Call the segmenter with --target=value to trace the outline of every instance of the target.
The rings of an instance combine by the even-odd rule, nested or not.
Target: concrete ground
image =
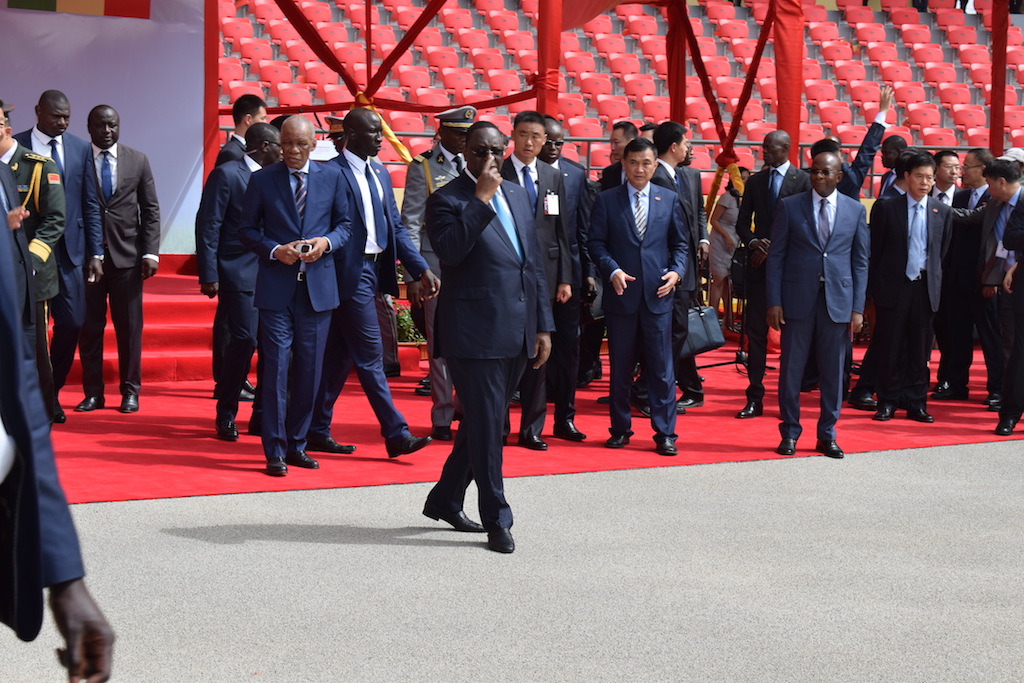
[[[848,455],[842,462],[821,457],[507,480],[518,550],[507,557],[485,550],[483,535],[458,533],[419,515],[429,484],[79,505],[74,510],[89,569],[88,583],[116,630],[114,681],[865,681],[1020,681],[1024,676],[1024,450],[1017,440],[989,444]],[[9,631],[0,632],[0,682],[61,681],[53,651],[60,639],[49,621],[34,644],[20,644]],[[469,516],[477,517],[472,489]]]

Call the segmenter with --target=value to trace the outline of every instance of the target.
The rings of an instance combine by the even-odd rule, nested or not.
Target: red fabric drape
[[[776,10],[776,19],[774,29],[774,40],[778,103],[777,116],[778,129],[789,132],[793,142],[790,154],[790,162],[798,164],[799,157],[800,117],[803,95],[802,65],[804,45],[804,20],[801,0],[773,0]]]
[[[218,60],[223,48],[221,42],[218,7],[216,0],[205,0],[204,5],[204,103],[203,128],[204,132],[204,154],[203,158],[204,178],[214,167],[216,158],[223,140],[220,135],[219,125],[218,84]]]
[[[1008,0],[994,0],[992,10],[992,89],[992,95],[990,99],[990,149],[996,156],[1001,155],[1004,150],[1006,64],[1007,38],[1009,23],[1009,15]]]
[[[561,62],[561,33],[563,10],[563,0],[540,0],[538,11],[538,78],[534,85],[537,89],[537,107],[542,113],[555,116],[558,110],[559,74]]]

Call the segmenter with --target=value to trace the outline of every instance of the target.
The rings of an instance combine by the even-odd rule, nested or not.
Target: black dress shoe
[[[432,439],[440,441],[453,441],[453,434],[450,426],[433,426],[431,435]]]
[[[323,437],[318,435],[308,434],[306,440],[306,451],[345,454],[356,452],[356,446],[352,445],[343,445],[338,443],[330,436]]]
[[[787,456],[794,455],[796,451],[796,438],[790,437],[783,437],[780,442],[779,446],[776,449],[776,453]]]
[[[538,451],[544,451],[548,450],[548,446],[539,436],[533,435],[524,435],[520,434],[517,442],[519,446]]]
[[[702,407],[704,404],[703,394],[699,396],[685,396],[677,402],[677,410],[680,408],[693,408]]]
[[[1017,422],[1017,420],[1008,418],[1006,419],[1001,419],[995,429],[995,434],[1002,436],[1008,436],[1012,435]]]
[[[947,384],[944,386],[938,386],[931,394],[931,398],[938,400],[968,400],[969,396],[969,391],[966,387],[960,388],[953,388]]]
[[[880,405],[872,419],[878,421],[889,421],[895,416],[895,407],[891,405]]]
[[[427,397],[431,396],[431,389],[429,385],[418,385],[414,390],[414,394],[418,396],[422,396]]]
[[[749,401],[736,415],[736,419],[747,419],[760,416],[763,414],[763,406],[762,402],[756,401]]]
[[[859,411],[875,411],[879,410],[879,401],[873,399],[869,393],[851,393],[847,401],[850,405],[850,407]]]
[[[104,398],[101,396],[88,396],[76,406],[75,411],[78,412],[90,412],[104,407]]]
[[[138,412],[139,408],[138,396],[133,393],[128,393],[123,396],[121,404],[118,409],[122,413],[133,413]]]
[[[650,407],[649,403],[643,403],[639,401],[635,400],[631,400],[631,404],[633,408],[645,418],[650,418],[651,414]]]
[[[655,437],[655,452],[661,455],[668,456],[675,456],[678,452],[675,443],[671,438],[665,437]]]
[[[446,522],[459,532],[481,533],[485,531],[484,527],[478,523],[469,519],[462,510],[455,512],[445,512],[427,502],[424,506],[423,513],[427,517],[436,521],[438,520]]]
[[[289,470],[284,459],[276,458],[267,460],[267,463],[265,473],[270,476],[285,476]]]
[[[238,396],[239,401],[248,402],[254,401],[255,397],[255,393],[243,387],[240,391]]]
[[[984,400],[983,404],[990,407],[994,405],[998,407],[1002,402],[1002,397],[1000,393],[996,392],[990,392]]]
[[[521,404],[521,393],[519,389],[516,389],[511,397],[510,402],[514,404]]]
[[[606,405],[610,404],[610,396],[602,396],[597,399],[596,400],[598,404]]]
[[[572,421],[568,421],[554,425],[553,431],[553,435],[558,438],[576,442],[581,442],[586,439],[586,435],[581,432],[577,429]]]
[[[514,552],[515,545],[509,529],[496,529],[498,530],[488,531],[488,547],[493,551],[507,554]]]
[[[389,458],[399,457],[398,456],[412,453],[421,449],[431,442],[431,437],[415,437],[409,434],[409,436],[390,441],[386,443],[386,449]]]
[[[308,469],[319,469],[319,463],[310,457],[303,451],[295,451],[286,455],[285,462],[288,465]]]
[[[243,390],[255,394],[256,388],[250,381],[246,380],[243,384]]]
[[[401,375],[401,367],[400,363],[384,363],[383,369],[385,376],[389,378],[398,377]]]
[[[840,459],[844,458],[844,453],[834,440],[824,440],[818,439],[816,443],[815,450],[829,458]]]
[[[678,415],[686,415],[686,408],[682,401],[677,401],[675,405],[676,413]]]
[[[934,423],[934,417],[928,413],[923,409],[908,409],[907,414],[907,418],[911,420],[923,423]]]
[[[55,406],[53,418],[52,422],[58,424],[62,424],[66,423],[67,418],[65,412],[60,405]]]
[[[615,449],[622,448],[629,443],[630,439],[629,435],[612,435],[605,443],[605,447]]]
[[[227,441],[235,441],[240,437],[235,422],[232,420],[217,420],[216,424],[217,438]]]

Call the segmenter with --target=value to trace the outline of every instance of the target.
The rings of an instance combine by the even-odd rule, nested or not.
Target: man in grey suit
[[[440,262],[425,231],[424,218],[426,203],[429,196],[458,176],[465,167],[463,152],[467,131],[474,121],[477,109],[466,106],[439,113],[435,117],[438,123],[438,141],[431,150],[415,157],[408,167],[401,215],[409,238],[434,273],[440,272]],[[442,441],[452,441],[451,424],[456,412],[461,412],[445,359],[433,355],[435,331],[434,322],[437,305],[436,297],[423,298],[422,285],[407,272],[405,276],[409,301],[414,306],[423,306],[429,359],[429,394],[432,400],[431,418],[433,438]]]
[[[837,191],[837,187],[843,176],[841,160],[836,154],[824,152],[814,158],[810,172],[811,191],[784,198],[778,205],[772,230],[773,239],[766,264],[767,324],[775,330],[781,330],[781,364],[779,390],[782,441],[776,450],[781,455],[793,455],[802,429],[799,422],[801,378],[813,346],[819,371],[821,413],[818,421],[816,451],[832,458],[842,458],[844,454],[837,444],[835,428],[842,403],[848,335],[862,327],[870,246],[865,209],[861,203]]]

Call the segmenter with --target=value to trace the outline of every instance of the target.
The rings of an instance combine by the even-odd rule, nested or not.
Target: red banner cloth
[[[777,110],[777,129],[788,131],[793,142],[790,153],[790,162],[798,165],[801,113],[803,98],[802,62],[805,48],[804,35],[804,18],[801,0],[773,0],[776,10],[776,19],[774,29],[774,45],[776,72],[778,105]]]

